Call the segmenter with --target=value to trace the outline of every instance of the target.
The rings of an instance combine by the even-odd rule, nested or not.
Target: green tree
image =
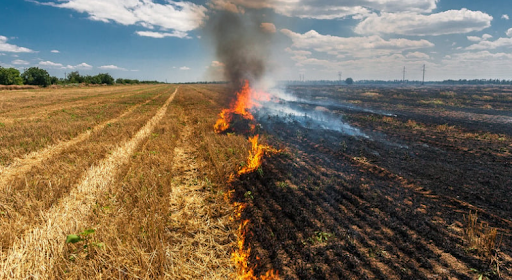
[[[102,84],[113,85],[115,80],[114,79],[110,74],[106,73],[101,73],[96,76],[99,80],[100,82],[98,83]]]
[[[5,85],[22,85],[23,83],[23,79],[21,78],[19,70],[18,70],[14,68],[4,68],[0,67],[0,84]]]
[[[85,82],[85,78],[84,77],[80,75],[78,71],[73,71],[67,75],[67,79],[69,83],[81,83]]]
[[[352,85],[354,82],[355,81],[351,78],[347,78],[345,81],[346,84],[348,85]]]
[[[53,85],[55,85],[59,83],[59,78],[58,78],[55,76],[51,76],[50,79],[50,83]]]
[[[120,78],[116,79],[116,84],[124,84],[124,79]]]
[[[21,76],[25,85],[37,85],[46,87],[46,86],[50,85],[51,81],[49,73],[45,70],[37,67],[31,67],[24,71],[24,72]]]

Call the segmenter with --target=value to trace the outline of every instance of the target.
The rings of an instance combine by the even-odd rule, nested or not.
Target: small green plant
[[[277,187],[282,188],[286,188],[288,186],[286,182],[282,181],[276,183]]]
[[[105,244],[101,242],[91,242],[90,236],[95,233],[95,229],[87,229],[77,234],[73,234],[67,235],[66,240],[66,244],[75,244],[79,245],[74,249],[72,255],[71,253],[68,260],[75,261],[79,253],[85,253],[86,257],[89,257],[91,252],[90,251],[91,246],[99,248],[104,248]]]
[[[263,174],[263,170],[260,166],[257,170],[258,175],[261,177],[263,177],[264,173]]]
[[[251,191],[247,191],[244,195],[244,196],[246,199],[250,199],[253,200],[254,198],[254,197]]]
[[[308,240],[311,244],[320,243],[324,243],[328,241],[330,239],[334,237],[334,235],[330,233],[324,232],[316,231],[313,236],[309,237]]]

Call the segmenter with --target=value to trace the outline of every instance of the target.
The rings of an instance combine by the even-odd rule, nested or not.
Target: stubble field
[[[240,265],[246,265],[260,276],[273,270],[283,279],[479,279],[510,279],[512,275],[511,233],[512,95],[508,88],[438,88],[290,87],[285,90],[294,97],[274,100],[273,111],[262,108],[254,114],[260,125],[260,139],[279,150],[278,154],[268,154],[256,172],[233,177],[246,164],[251,146],[245,135],[237,133],[215,134],[213,127],[221,109],[229,107],[228,88],[221,85],[154,85],[5,91],[0,92],[0,278],[77,279],[231,279],[246,272]],[[497,243],[487,250],[479,246],[491,227],[497,229]],[[471,211],[479,216],[472,235],[467,221]],[[246,253],[242,263],[233,259],[232,252]],[[481,220],[489,224],[487,228],[478,227]]]

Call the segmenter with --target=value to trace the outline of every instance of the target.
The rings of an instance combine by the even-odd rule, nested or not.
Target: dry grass
[[[159,95],[156,89],[148,96],[136,102],[134,107],[98,124],[94,128],[66,141],[34,153],[31,158],[27,154],[3,171],[12,173],[0,191],[0,245],[2,249],[0,278],[73,279],[153,279],[157,278],[180,279],[225,279],[234,275],[234,268],[230,258],[236,239],[236,226],[231,219],[233,208],[222,200],[226,189],[223,184],[230,174],[236,172],[245,160],[248,144],[244,136],[214,135],[212,127],[219,109],[225,104],[218,104],[221,88],[211,91],[201,87],[183,87],[171,105],[170,91]],[[66,235],[80,233],[88,228],[96,231],[76,244],[65,244]]]
[[[495,252],[500,246],[500,242],[498,242],[498,231],[496,228],[490,227],[488,223],[484,222],[478,222],[478,216],[477,212],[470,211],[468,215],[464,215],[465,228],[464,229],[464,235],[470,249],[478,250],[477,252],[487,257],[493,256]]]
[[[0,138],[0,165],[6,166],[12,164],[15,158],[20,158],[28,154],[76,137],[81,134],[88,133],[89,130],[97,125],[119,116],[128,109],[134,105],[141,104],[161,93],[161,89],[143,93],[137,92],[123,97],[117,96],[106,98],[93,98],[85,105],[78,107],[68,108],[63,105],[55,105],[55,111],[46,112],[46,117],[38,117],[28,120],[20,120],[16,118],[9,118],[1,121],[3,125],[0,128],[1,133]],[[28,118],[34,115],[28,115],[24,118]]]
[[[16,279],[30,277],[47,279],[51,277],[58,256],[63,255],[64,251],[62,240],[62,235],[79,231],[83,224],[84,218],[89,214],[100,191],[108,188],[120,166],[128,162],[131,155],[143,139],[149,136],[156,124],[161,120],[174,96],[174,93],[159,110],[155,116],[132,138],[114,150],[110,156],[88,170],[77,187],[71,191],[70,195],[62,199],[51,208],[45,215],[45,223],[32,229],[21,238],[16,239],[9,251],[2,258],[2,276]]]

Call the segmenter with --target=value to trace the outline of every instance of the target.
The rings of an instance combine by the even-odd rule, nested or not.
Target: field
[[[215,133],[213,128],[222,109],[229,107],[229,89],[221,85],[148,85],[81,88],[0,90],[0,278],[79,279],[210,279],[251,278],[252,272],[261,276],[278,274],[280,279],[480,279],[512,279],[512,89],[503,87],[438,87],[397,88],[292,86],[272,94],[273,98],[254,111],[261,142],[270,146],[262,164],[252,172],[241,173],[253,151],[244,133]]]

